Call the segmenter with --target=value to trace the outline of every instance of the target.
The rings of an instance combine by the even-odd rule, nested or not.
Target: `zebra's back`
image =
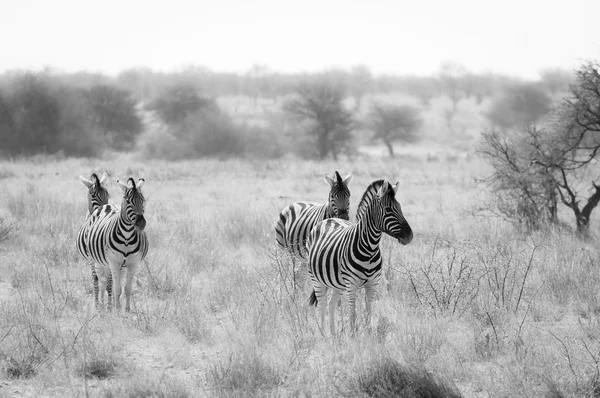
[[[320,204],[305,202],[295,202],[283,209],[280,213],[275,226],[276,240],[280,247],[287,248],[293,253],[304,258],[307,251],[307,242],[311,229],[319,222],[327,218],[327,204]]]
[[[87,215],[86,220],[82,224],[78,232],[77,241],[77,248],[80,254],[87,260],[93,260],[90,254],[89,247],[89,242],[90,232],[94,225],[102,219],[110,215],[118,212],[117,205],[106,204],[95,209],[92,213]]]

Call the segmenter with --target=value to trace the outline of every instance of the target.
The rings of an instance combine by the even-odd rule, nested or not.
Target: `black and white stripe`
[[[89,225],[89,230],[86,235],[85,245],[90,258],[95,262],[95,269],[98,276],[100,294],[103,300],[107,277],[112,277],[112,283],[114,291],[116,308],[120,309],[120,297],[122,289],[121,279],[126,275],[125,290],[126,301],[125,310],[130,312],[130,302],[133,278],[140,262],[147,255],[148,247],[148,241],[145,231],[146,221],[144,217],[145,200],[141,190],[145,180],[140,179],[137,185],[131,177],[126,184],[116,181],[124,193],[121,206],[107,204],[98,208],[91,215],[95,221]]]
[[[367,315],[367,322],[370,322],[371,307],[381,273],[382,257],[378,246],[383,232],[396,239],[403,245],[410,243],[414,235],[402,213],[401,206],[395,197],[400,183],[393,186],[384,179],[371,183],[365,192],[359,204],[355,223],[332,218],[321,222],[314,227],[309,236],[309,268],[314,290],[310,299],[310,304],[316,305],[320,312],[321,324],[324,328],[327,290],[332,289],[329,305],[330,326],[332,334],[335,333],[334,311],[338,301],[344,292],[347,297],[352,332],[356,327],[356,297],[358,289],[365,288]]]
[[[324,179],[330,186],[328,202],[324,204],[318,204],[306,202],[296,202],[284,208],[280,213],[275,226],[276,240],[279,246],[290,250],[290,252],[304,258],[307,252],[306,243],[310,232],[313,226],[325,219],[335,217],[346,220],[349,220],[350,192],[348,186],[353,176],[349,173],[343,180],[339,173],[335,171],[333,179],[326,174]]]
[[[109,176],[105,172],[100,179],[94,172],[89,180],[81,176],[80,177],[81,182],[88,188],[88,211],[84,222],[79,229],[76,242],[78,250],[83,257],[90,262],[96,307],[98,307],[98,294],[99,290],[98,285],[98,279],[93,261],[90,257],[87,247],[88,234],[90,227],[95,221],[98,216],[92,217],[96,209],[107,204],[108,204],[109,194],[107,190],[103,185],[107,180]],[[110,301],[112,296],[112,280],[110,278],[106,288]]]

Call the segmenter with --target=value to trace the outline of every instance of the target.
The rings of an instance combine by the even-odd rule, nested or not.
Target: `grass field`
[[[0,396],[194,397],[199,396],[424,396],[427,389],[434,396],[499,397],[533,396],[595,396],[600,393],[600,337],[599,252],[596,239],[581,241],[564,229],[523,235],[498,219],[475,217],[473,211],[487,193],[473,181],[488,169],[477,157],[399,155],[396,159],[364,155],[338,162],[219,160],[181,162],[141,161],[132,156],[116,155],[100,160],[37,157],[29,160],[0,162],[0,216],[12,230],[0,247]],[[337,337],[322,337],[316,322],[316,309],[307,305],[311,287],[302,266],[276,251],[272,226],[281,208],[295,200],[325,201],[328,190],[322,174],[353,171],[351,220],[364,189],[375,179],[400,180],[399,200],[415,234],[412,244],[403,247],[390,238],[383,237],[384,272],[371,330],[362,323],[356,338],[345,330]],[[150,250],[136,277],[131,314],[94,310],[90,269],[76,251],[75,238],[86,211],[86,190],[77,177],[105,171],[110,175],[111,203],[121,203],[115,178],[145,177],[146,213]],[[359,300],[359,322],[364,314],[364,301]],[[595,218],[592,222],[593,237],[599,236]]]

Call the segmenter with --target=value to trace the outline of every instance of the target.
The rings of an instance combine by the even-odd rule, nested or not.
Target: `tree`
[[[439,79],[441,91],[447,95],[451,101],[451,108],[445,111],[446,122],[448,127],[452,132],[452,120],[456,114],[460,100],[466,95],[463,85],[463,81],[468,72],[465,66],[457,62],[451,61],[446,61],[440,66]]]
[[[516,221],[528,228],[537,229],[546,223],[553,223],[557,221],[557,200],[556,183],[550,169],[537,167],[532,161],[538,154],[543,154],[547,146],[545,139],[546,132],[532,127],[521,133],[501,133],[496,130],[492,130],[482,134],[482,141],[478,149],[479,153],[490,163],[494,170],[492,174],[481,181],[489,186],[492,192],[492,203],[488,209],[498,213],[509,220]]]
[[[11,153],[30,154],[40,152],[54,152],[60,149],[58,137],[60,133],[60,109],[58,100],[53,94],[51,85],[45,77],[32,74],[26,74],[16,79],[13,85],[13,92],[8,101],[13,117],[13,125],[15,134],[11,135],[12,139],[8,144],[8,148]]]
[[[12,112],[10,105],[4,94],[0,91],[0,152],[3,150],[9,150],[12,146],[16,139],[14,135],[14,123],[13,119]]]
[[[317,81],[312,83],[302,83],[297,88],[295,97],[284,103],[283,109],[292,115],[309,124],[308,131],[310,135],[314,137],[319,159],[323,159],[330,154],[336,161],[339,153],[351,151],[351,134],[353,123],[353,115],[344,107],[345,89],[340,85],[334,85],[324,81]]]
[[[103,85],[95,85],[86,93],[86,97],[90,104],[94,114],[96,123],[102,134],[108,141],[113,148],[120,150],[131,148],[135,142],[136,137],[143,131],[143,123],[136,110],[136,102],[128,91],[122,90],[113,86],[101,84]]]
[[[187,116],[196,112],[203,108],[216,106],[214,101],[199,96],[196,87],[190,84],[183,83],[179,83],[169,87],[162,92],[157,99],[149,105],[149,109],[156,111],[162,120],[168,124],[177,124],[183,122]]]
[[[420,128],[422,121],[419,115],[419,110],[415,107],[406,105],[402,106],[374,103],[368,117],[368,124],[374,132],[374,139],[381,140],[385,144],[389,151],[390,157],[394,157],[393,142],[396,141],[413,142],[417,140],[416,132]]]
[[[494,193],[499,197],[508,198],[505,202],[513,208],[524,208],[520,203],[532,203],[532,217],[543,216],[544,208],[548,208],[548,221],[556,221],[556,207],[559,202],[572,210],[574,216],[578,232],[585,235],[589,230],[590,216],[600,201],[600,186],[593,180],[598,174],[597,158],[600,148],[600,66],[596,63],[588,62],[576,71],[576,83],[570,87],[570,94],[552,113],[554,123],[545,129],[528,128],[518,137],[514,139],[501,138],[497,132],[485,134],[481,151],[491,162],[495,172],[485,181],[491,184]],[[505,194],[509,192],[521,192],[521,196],[516,199]],[[516,212],[512,215],[517,219],[523,215]]]
[[[486,115],[492,125],[505,129],[514,127],[521,128],[526,128],[538,122],[542,117],[550,112],[552,103],[551,99],[542,89],[539,84],[533,83],[524,83],[520,84],[515,84],[507,88],[505,92],[493,100],[490,111]]]

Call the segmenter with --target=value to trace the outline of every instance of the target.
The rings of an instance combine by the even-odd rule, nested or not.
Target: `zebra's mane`
[[[357,209],[356,218],[355,217],[356,222],[360,221],[360,220],[366,211],[380,187],[382,186],[385,180],[376,180],[369,185],[363,195],[358,205]]]
[[[93,184],[98,184],[99,186],[100,181],[96,173],[92,173],[91,178],[90,178]]]
[[[132,186],[131,186],[132,188],[131,189],[135,190],[136,188],[135,180],[133,178],[129,178],[128,181],[128,186],[131,181]]]

